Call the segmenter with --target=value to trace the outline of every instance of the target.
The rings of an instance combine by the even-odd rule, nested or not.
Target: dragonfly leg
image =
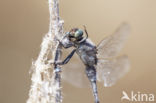
[[[96,70],[94,66],[87,66],[86,69],[86,75],[87,75],[92,87],[93,94],[95,99],[95,103],[99,103],[98,92],[97,91],[96,78]]]
[[[75,48],[62,62],[56,62],[56,64],[61,65],[67,64],[74,54],[76,50]]]

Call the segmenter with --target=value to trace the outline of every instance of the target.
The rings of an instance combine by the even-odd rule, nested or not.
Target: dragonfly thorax
[[[78,46],[76,52],[79,56],[81,60],[82,60],[85,65],[93,66],[94,65],[97,63],[97,59],[96,54],[97,53],[96,46],[89,42],[91,41],[88,39],[83,42],[79,44],[76,45]]]

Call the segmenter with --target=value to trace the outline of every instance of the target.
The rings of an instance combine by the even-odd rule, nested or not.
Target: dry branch
[[[32,80],[31,88],[29,92],[29,98],[27,101],[27,103],[60,103],[62,102],[61,89],[61,78],[60,73],[61,69],[58,65],[54,65],[54,66],[50,64],[52,60],[53,61],[56,60],[56,61],[60,59],[61,55],[61,45],[59,45],[59,42],[57,42],[56,38],[61,38],[63,33],[63,22],[64,21],[60,20],[59,13],[59,4],[58,0],[49,0],[49,6],[50,18],[49,31],[45,36],[43,39],[41,46],[41,50],[37,59],[32,65],[33,65],[32,72],[32,76],[31,80]],[[52,54],[51,58],[48,58],[50,54]]]

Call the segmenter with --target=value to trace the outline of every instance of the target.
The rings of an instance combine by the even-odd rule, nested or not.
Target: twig
[[[58,0],[49,0],[49,7],[50,17],[49,32],[47,33],[43,39],[41,46],[41,50],[37,59],[33,64],[32,79],[31,77],[32,83],[31,88],[29,92],[29,98],[27,101],[27,103],[60,103],[62,102],[61,89],[61,78],[60,73],[61,69],[58,65],[54,65],[54,68],[51,64],[50,66],[50,60],[55,61],[59,60],[61,56],[61,45],[57,42],[56,38],[58,38],[62,37],[63,31],[63,23],[59,16],[59,5]],[[48,57],[51,52],[53,54],[51,59],[49,60],[48,60],[49,58]],[[53,71],[55,72],[52,72]]]

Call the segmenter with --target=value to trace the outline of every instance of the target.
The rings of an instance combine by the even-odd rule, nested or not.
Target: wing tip
[[[125,22],[121,23],[121,24],[119,28],[124,29],[126,32],[130,32],[131,31],[131,27],[129,23]],[[129,34],[130,34],[131,33],[129,33]]]

